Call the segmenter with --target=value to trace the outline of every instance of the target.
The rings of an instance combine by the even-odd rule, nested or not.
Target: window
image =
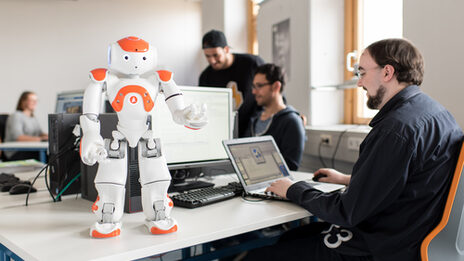
[[[363,50],[370,44],[376,41],[387,38],[402,38],[403,16],[403,0],[391,0],[386,2],[375,0],[345,0],[345,54],[357,50],[359,56]],[[366,103],[367,99],[365,91],[361,88],[345,90],[345,123],[350,124],[367,124],[377,112],[377,110],[372,110],[367,108]],[[353,79],[353,73],[345,70],[345,80]]]

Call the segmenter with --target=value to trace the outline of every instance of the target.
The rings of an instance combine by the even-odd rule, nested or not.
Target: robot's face
[[[130,74],[139,75],[155,69],[157,57],[156,50],[150,45],[142,39],[135,37],[128,37],[110,45],[109,54],[109,68],[123,74]]]

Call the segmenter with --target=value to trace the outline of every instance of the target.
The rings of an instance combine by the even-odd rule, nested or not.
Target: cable
[[[49,164],[47,163],[45,172],[44,176],[46,187],[48,191],[54,202],[56,202],[56,198],[54,197],[48,182],[47,175],[47,174],[49,171]]]
[[[242,193],[241,198],[246,201],[249,202],[260,202],[266,200],[261,198],[251,199],[247,198],[248,196],[244,193]]]
[[[323,160],[321,152],[321,148],[323,143],[322,140],[321,140],[319,144],[318,151],[318,153],[319,159],[323,167],[326,168],[327,166]]]
[[[340,133],[339,137],[334,150],[331,160],[331,164],[333,169],[335,169],[335,157],[339,147],[340,143],[342,139],[342,136],[350,129],[346,129]]]
[[[56,198],[59,198],[68,188],[81,174],[82,173],[78,173],[63,189],[57,194]]]
[[[37,179],[43,171],[47,168],[48,164],[46,164],[39,172],[35,177],[33,181],[31,182],[31,186],[29,188],[27,193],[25,205],[28,206],[28,200],[30,193],[32,189],[32,187]]]
[[[25,205],[28,206],[28,201],[30,193],[32,189],[32,187],[35,183],[37,179],[44,170],[46,171],[44,176],[47,189],[54,202],[56,202],[56,198],[54,197],[50,187],[48,183],[47,176],[48,169],[51,163],[55,161],[64,154],[71,150],[76,148],[76,146],[80,141],[80,137],[77,137],[74,141],[72,145],[68,147],[66,147],[53,157],[49,158],[49,162],[45,164],[45,166],[40,170],[31,183],[31,185],[27,192]],[[73,179],[70,183],[74,182],[74,180]],[[66,144],[69,140],[69,139],[65,142]]]

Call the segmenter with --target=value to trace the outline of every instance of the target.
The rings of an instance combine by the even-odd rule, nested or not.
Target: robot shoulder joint
[[[172,76],[173,73],[171,71],[165,70],[159,70],[155,72],[158,74],[160,80],[164,82],[169,82],[167,81],[171,80]]]
[[[104,68],[99,68],[91,71],[89,75],[92,80],[92,81],[97,82],[103,82],[107,79],[108,75],[108,70]]]

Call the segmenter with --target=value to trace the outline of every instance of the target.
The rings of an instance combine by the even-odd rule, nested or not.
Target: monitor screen
[[[152,115],[152,128],[156,137],[161,138],[162,151],[171,169],[177,165],[185,167],[185,164],[204,164],[213,161],[224,160],[228,161],[228,157],[222,145],[222,140],[232,139],[233,129],[232,94],[230,89],[222,88],[179,86],[183,94],[186,106],[193,103],[200,105],[204,103],[207,107],[207,112],[208,124],[200,130],[193,130],[185,127],[174,122],[166,103],[161,99],[165,99],[162,95],[158,97],[159,100],[155,102],[155,108]]]
[[[55,113],[82,113],[82,106],[83,102],[84,90],[78,90],[76,91],[69,91],[58,93],[57,98]]]

